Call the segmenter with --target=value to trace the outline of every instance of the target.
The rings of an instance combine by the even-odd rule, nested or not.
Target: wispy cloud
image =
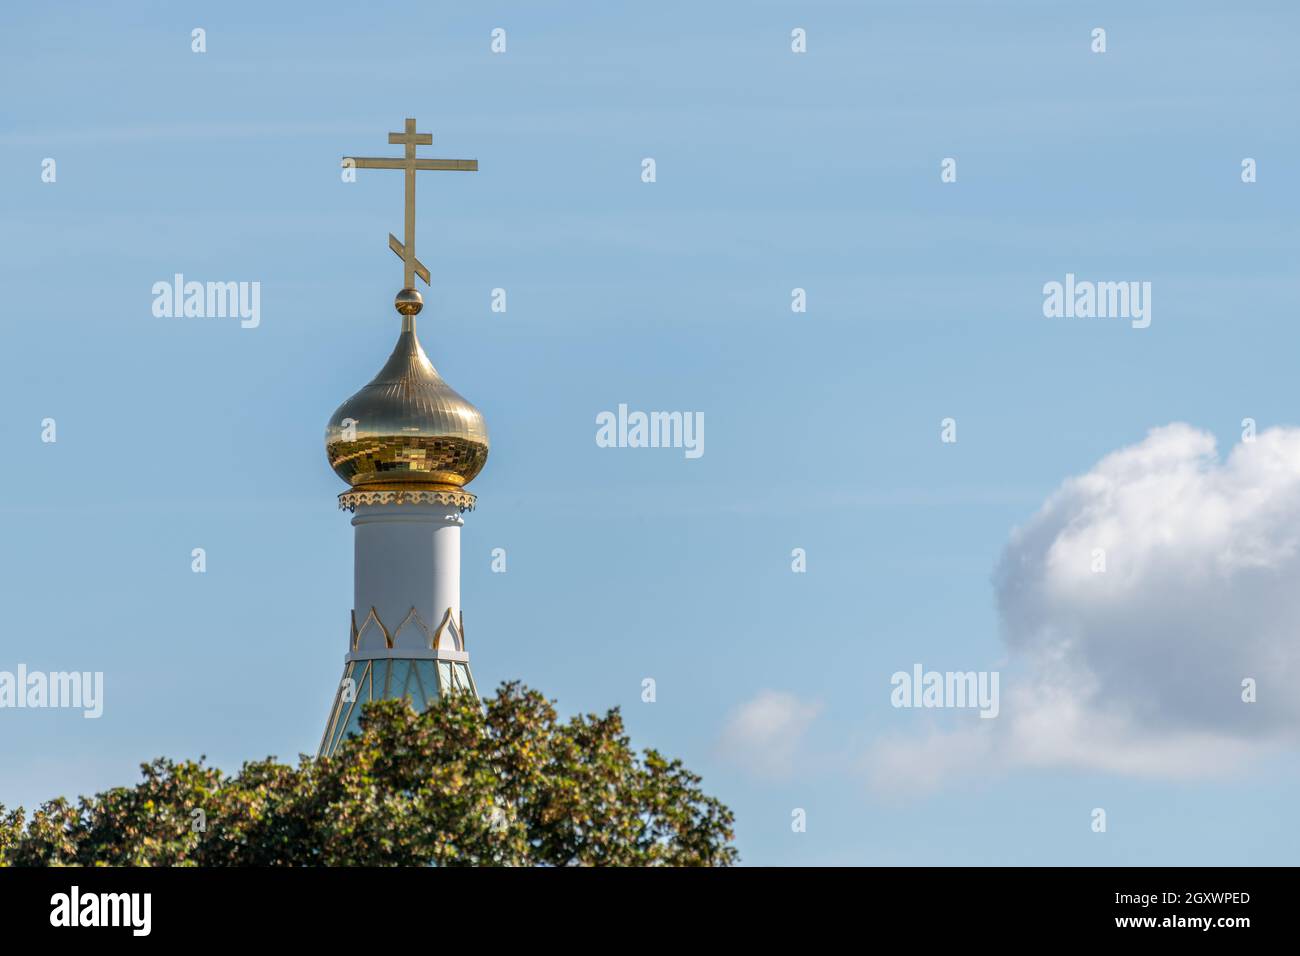
[[[721,735],[719,747],[725,758],[754,775],[771,779],[787,778],[792,775],[809,729],[822,710],[820,702],[802,700],[792,692],[765,690],[730,713]]]

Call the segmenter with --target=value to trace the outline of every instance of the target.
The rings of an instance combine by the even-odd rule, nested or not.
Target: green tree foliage
[[[300,758],[297,768],[270,760],[247,763],[233,778],[202,762],[158,760],[142,766],[143,780],[134,787],[113,789],[72,805],[62,798],[46,803],[27,821],[22,810],[0,813],[0,865],[188,865],[213,866],[364,865],[728,865],[736,862],[730,810],[699,789],[700,778],[650,749],[639,756],[631,749],[618,710],[561,721],[543,695],[511,682],[485,702],[470,695],[449,695],[418,716],[404,700],[378,702],[365,708],[361,732],[345,742],[334,758]]]

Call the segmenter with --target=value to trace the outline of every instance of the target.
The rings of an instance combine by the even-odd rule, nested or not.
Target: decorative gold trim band
[[[391,632],[380,619],[376,610],[372,605],[360,628],[356,627],[355,608],[351,613],[349,651],[356,653],[359,649],[360,637],[372,620],[384,638],[385,650],[395,649],[395,638],[410,624],[419,629],[424,638],[424,649],[435,651],[441,650],[442,636],[445,630],[452,645],[450,649],[466,652],[462,609],[459,622],[453,618],[451,606],[447,608],[436,630],[431,633],[413,605],[397,628]],[[448,628],[449,622],[453,628]]]
[[[439,504],[457,506],[461,512],[471,511],[475,508],[476,497],[472,493],[458,490],[376,490],[370,491],[354,489],[339,495],[339,509],[355,512],[356,507],[364,505]]]

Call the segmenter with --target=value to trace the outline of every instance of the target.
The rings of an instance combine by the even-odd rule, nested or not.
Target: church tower
[[[343,168],[399,169],[405,172],[405,236],[400,242],[390,234],[389,246],[404,262],[404,284],[395,301],[402,329],[390,357],[373,380],[336,409],[327,426],[325,440],[329,465],[350,487],[338,497],[340,508],[351,513],[355,536],[354,598],[343,674],[320,745],[319,755],[332,755],[344,738],[358,729],[362,705],[374,699],[408,697],[418,711],[442,694],[477,691],[470,670],[460,598],[460,539],[464,513],[474,510],[476,497],[465,488],[484,467],[490,446],[483,414],[443,381],[422,347],[415,330],[423,299],[413,283],[417,275],[428,285],[429,271],[415,256],[415,174],[419,170],[477,171],[477,161],[416,158],[416,146],[432,144],[431,134],[417,133],[415,120],[407,119],[404,133],[389,133],[389,142],[406,146],[403,158],[344,158]]]

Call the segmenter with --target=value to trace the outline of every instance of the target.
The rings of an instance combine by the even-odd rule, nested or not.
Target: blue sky
[[[389,154],[386,134],[410,115],[435,136],[429,155],[479,158],[478,174],[421,174],[419,255],[434,273],[419,331],[436,366],[488,419],[493,449],[464,532],[463,606],[479,687],[518,677],[574,712],[622,706],[635,743],[682,757],[737,814],[738,844],[746,863],[1135,864],[1295,863],[1295,718],[1278,717],[1243,762],[1197,774],[1137,772],[1055,752],[970,763],[934,757],[935,787],[881,777],[878,747],[896,734],[923,760],[925,738],[971,721],[890,707],[890,674],[918,662],[940,670],[1003,669],[1005,684],[1034,669],[1015,649],[1032,641],[999,605],[998,562],[1062,482],[1174,421],[1215,437],[1225,456],[1249,416],[1263,429],[1296,426],[1297,66],[1294,4],[1021,3],[490,4],[81,4],[5,7],[0,34],[0,250],[5,346],[0,355],[3,520],[1,669],[103,670],[106,713],[94,722],[73,711],[0,711],[0,802],[11,806],[128,783],[149,757],[202,755],[230,770],[246,759],[315,750],[341,668],[352,594],[352,536],[321,441],[329,413],[379,369],[398,331],[390,303],[402,276],[385,234],[401,232],[400,176],[372,171],[341,183],[339,156]],[[1066,275],[1153,283],[1153,324],[1043,318],[1042,285]],[[190,279],[261,282],[261,324],[153,317],[151,285],[180,271]],[[596,447],[595,415],[620,405],[704,413],[706,453]],[[1136,677],[1159,683],[1203,646],[1163,620],[1153,599],[1139,641],[1164,637]],[[738,729],[737,715],[776,698],[795,707],[767,736]],[[1249,663],[1296,657],[1295,630]],[[488,310],[494,287],[508,290],[508,313]],[[193,547],[207,549],[207,574],[190,573]],[[792,28],[807,29],[808,53],[790,52]],[[958,159],[957,183],[939,182],[944,157]],[[790,312],[793,287],[807,289],[808,313]],[[494,547],[507,549],[508,573],[490,573]],[[1240,181],[1242,158],[1257,159],[1258,183]],[[944,417],[957,419],[958,442],[939,441]],[[1090,52],[1092,28],[1106,28],[1107,52]],[[1107,808],[1108,832],[1089,829],[1094,807]],[[58,443],[40,442],[45,417],[57,419]],[[207,53],[191,53],[192,28],[206,29]],[[1169,724],[1174,706],[1127,731]],[[807,810],[807,832],[791,832],[791,809]],[[507,52],[488,50],[495,27],[507,30]],[[790,571],[794,547],[807,550],[807,573]],[[1246,600],[1232,577],[1215,600]],[[657,182],[641,182],[642,158],[656,159]],[[641,702],[642,678],[656,679],[657,702]],[[1142,743],[1167,754],[1176,730]],[[40,181],[45,157],[57,160],[57,182]]]

